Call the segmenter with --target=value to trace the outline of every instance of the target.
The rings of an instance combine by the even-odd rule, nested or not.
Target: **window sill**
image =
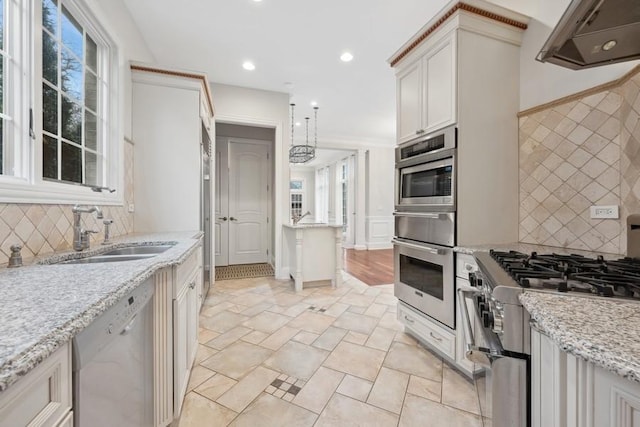
[[[123,205],[123,195],[116,191],[115,193],[101,192],[94,192],[89,187],[77,186],[65,184],[43,182],[38,185],[30,184],[18,179],[7,178],[0,180],[0,203],[49,204],[88,204],[111,205]]]

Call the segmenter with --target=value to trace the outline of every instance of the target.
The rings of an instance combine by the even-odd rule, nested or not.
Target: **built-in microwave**
[[[456,127],[449,127],[421,139],[403,144],[396,148],[396,211],[416,210],[433,212],[438,211],[450,212],[455,211],[456,143]]]

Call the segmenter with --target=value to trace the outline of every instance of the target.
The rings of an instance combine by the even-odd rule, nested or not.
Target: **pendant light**
[[[305,144],[295,144],[294,139],[295,118],[294,116],[295,104],[290,104],[291,114],[291,146],[289,152],[289,159],[290,163],[300,164],[308,162],[315,158],[315,153],[317,146],[317,117],[318,107],[314,106],[314,143],[312,147],[309,141],[309,117],[305,117],[306,125],[306,135]]]

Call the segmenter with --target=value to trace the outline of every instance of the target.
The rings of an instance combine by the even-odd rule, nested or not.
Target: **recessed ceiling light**
[[[255,65],[250,61],[245,61],[242,66],[245,70],[249,70],[250,71],[255,70]]]
[[[252,0],[255,2],[260,2],[263,0]]]
[[[310,105],[314,107],[318,105],[317,101],[311,101]]]
[[[295,126],[299,126],[297,127],[301,126],[301,123],[300,122],[296,122],[295,125]]]
[[[344,62],[350,62],[354,58],[352,54],[349,52],[344,52],[340,57],[340,59]]]
[[[604,51],[608,51],[615,47],[617,45],[617,41],[615,40],[610,40],[603,44],[602,48]]]

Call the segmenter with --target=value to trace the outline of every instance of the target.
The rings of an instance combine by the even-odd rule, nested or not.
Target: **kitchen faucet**
[[[73,215],[73,249],[77,251],[81,251],[90,247],[90,233],[97,233],[97,231],[87,230],[83,229],[81,223],[81,213],[91,213],[95,212],[97,219],[103,219],[103,215],[102,211],[98,206],[86,207],[75,204],[72,209]]]
[[[302,215],[292,214],[293,225],[297,225],[300,220],[307,216],[311,214],[310,211],[308,211]]]

